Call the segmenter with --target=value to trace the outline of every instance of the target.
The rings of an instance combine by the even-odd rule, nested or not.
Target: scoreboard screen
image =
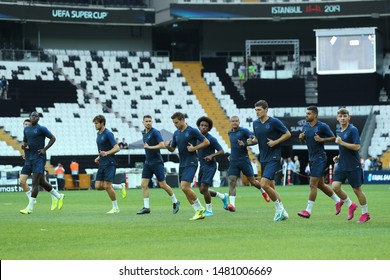
[[[366,73],[373,73],[381,71],[382,60],[381,51],[379,48],[380,35],[376,32],[376,28],[370,28],[356,28],[334,29],[315,30],[316,34],[316,48],[317,70],[317,74],[343,74]]]

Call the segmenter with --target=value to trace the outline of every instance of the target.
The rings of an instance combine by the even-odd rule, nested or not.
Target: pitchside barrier
[[[379,171],[364,171],[364,184],[390,184],[390,170],[381,170]]]

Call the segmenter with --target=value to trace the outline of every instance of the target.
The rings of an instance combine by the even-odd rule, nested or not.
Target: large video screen
[[[358,28],[353,28],[355,29],[318,30],[316,39],[317,43],[317,74],[343,74],[366,73],[372,73],[376,72],[378,67],[377,58],[377,36],[375,32],[375,28],[365,28],[362,30]]]

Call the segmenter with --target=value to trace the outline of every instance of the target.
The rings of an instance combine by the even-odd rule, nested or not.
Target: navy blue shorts
[[[310,168],[310,177],[320,178],[324,176],[324,171],[325,173],[327,163],[327,159],[322,158],[318,158],[313,161],[311,161],[309,162]]]
[[[32,159],[31,162],[32,173],[44,174],[46,162],[46,158],[44,157],[38,157],[40,158]]]
[[[356,188],[360,187],[363,183],[364,181],[363,172],[362,168],[351,171],[339,171],[338,172],[337,167],[333,175],[333,181],[342,182],[340,183],[345,183],[346,179],[348,179],[348,183],[354,188]]]
[[[164,165],[163,163],[159,163],[151,164],[145,163],[143,169],[142,174],[142,178],[145,179],[150,179],[154,176],[152,175],[155,174],[158,182],[160,182],[165,181],[166,177],[165,176]]]
[[[21,173],[22,174],[30,176],[32,172],[32,166],[28,163],[25,162],[25,163],[22,168]]]
[[[204,165],[200,167],[200,170],[198,176],[198,185],[202,184],[200,183],[204,183],[207,185],[211,186],[213,182],[213,179],[217,169],[216,166]]]
[[[113,182],[115,176],[116,170],[116,166],[112,165],[108,165],[104,166],[99,166],[96,177],[96,181],[102,181]]]
[[[179,170],[179,179],[180,183],[182,181],[191,182],[192,184],[195,174],[196,174],[197,166],[187,166],[185,167],[180,167]]]
[[[241,173],[241,172],[247,177],[254,177],[253,169],[250,161],[249,158],[246,158],[246,159],[238,161],[230,162],[229,168],[228,171],[228,175],[231,176],[240,177]]]
[[[274,180],[275,174],[280,168],[280,161],[276,160],[278,161],[261,162],[261,169],[262,173],[261,177],[264,178],[271,180]]]

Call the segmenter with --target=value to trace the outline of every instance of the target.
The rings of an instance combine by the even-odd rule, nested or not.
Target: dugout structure
[[[245,43],[245,58],[246,66],[249,65],[249,59],[251,56],[251,52],[252,46],[278,45],[292,45],[294,50],[293,58],[294,60],[295,67],[294,71],[294,75],[298,76],[300,72],[300,61],[299,40],[297,39],[277,39],[275,40],[269,39],[267,40],[246,40]],[[248,79],[248,67],[246,67],[246,79]]]
[[[302,106],[306,104],[305,95],[305,79],[299,76],[300,72],[300,64],[299,41],[298,39],[277,39],[273,40],[246,40],[245,52],[246,56],[245,58],[247,66],[251,55],[251,50],[253,46],[261,46],[272,45],[270,46],[292,45],[294,50],[293,58],[293,62],[295,66],[293,70],[293,78],[283,79],[247,79],[244,84],[245,92],[245,101],[242,107],[248,107],[248,104],[253,104],[260,99],[266,100],[273,107],[281,107]],[[284,70],[276,70],[280,72]],[[248,72],[246,76],[248,78]]]

